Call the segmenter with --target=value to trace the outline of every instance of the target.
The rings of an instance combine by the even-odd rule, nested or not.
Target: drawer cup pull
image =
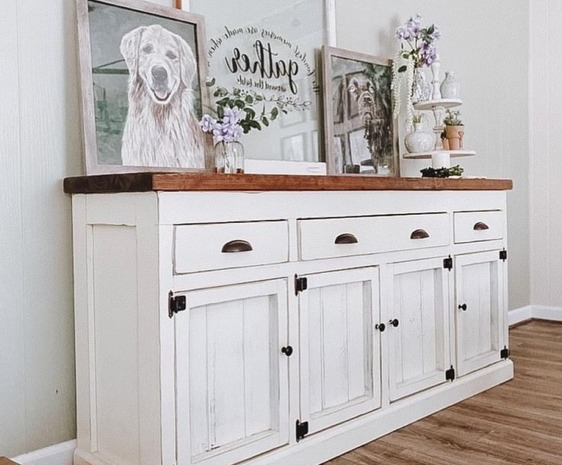
[[[414,240],[421,239],[429,238],[430,237],[428,233],[423,229],[417,229],[413,231],[410,236],[410,239]]]
[[[354,244],[358,243],[357,237],[352,234],[348,233],[344,233],[337,236],[334,243],[337,244]]]
[[[486,224],[482,222],[478,222],[474,224],[473,230],[478,231],[489,230],[489,226]]]
[[[253,249],[250,243],[244,240],[232,240],[223,245],[221,252],[224,253],[235,253],[252,251]]]

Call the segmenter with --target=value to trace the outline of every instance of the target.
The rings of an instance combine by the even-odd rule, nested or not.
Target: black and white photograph
[[[391,60],[331,47],[323,47],[324,71],[324,87],[326,154],[328,172],[335,174],[358,174],[388,176],[397,176],[399,172],[399,163],[397,143],[397,129],[393,118],[391,86],[392,79]],[[341,140],[343,145],[335,150],[335,145],[330,141]]]
[[[85,0],[78,4],[80,22],[81,54],[81,71],[84,88],[91,87],[92,93],[84,92],[83,101],[86,147],[86,164],[88,172],[136,171],[140,169],[174,169],[201,170],[205,169],[204,140],[199,124],[204,102],[204,81],[206,61],[201,59],[204,40],[203,21],[198,15],[142,2],[125,0]]]

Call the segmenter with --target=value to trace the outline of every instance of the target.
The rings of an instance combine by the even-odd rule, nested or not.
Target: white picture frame
[[[199,15],[138,0],[76,0],[77,9],[84,138],[84,150],[86,174],[104,174],[145,171],[205,171],[207,162],[204,141],[198,124],[203,106],[207,104],[207,94],[204,83],[207,73],[204,47],[205,41],[204,19]],[[157,85],[144,92],[142,102],[137,93],[132,101],[132,71],[141,83],[142,75],[140,54],[143,47],[152,47],[153,55],[160,54],[164,63]],[[167,127],[160,132],[168,135],[160,139],[150,130],[158,132],[160,121],[133,121],[132,105],[143,110],[151,105],[166,112],[167,117],[159,119],[178,130],[172,131]],[[143,58],[142,63],[151,63]]]

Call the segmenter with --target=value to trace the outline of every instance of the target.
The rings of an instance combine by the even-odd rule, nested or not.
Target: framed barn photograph
[[[207,98],[204,82],[207,62],[204,56],[205,35],[203,18],[198,15],[137,0],[77,0],[86,174],[157,170],[205,170],[205,140],[199,124]]]
[[[391,87],[392,77],[392,67],[391,60],[331,47],[323,47],[323,73],[325,116],[325,145],[328,174],[353,174],[387,176],[399,176],[398,133],[397,126],[393,116]]]

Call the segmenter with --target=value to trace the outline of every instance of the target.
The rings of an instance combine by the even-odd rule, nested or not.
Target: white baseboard
[[[21,465],[73,465],[73,454],[76,447],[76,439],[62,443],[56,444],[52,446],[25,454],[13,458],[12,460]]]
[[[562,307],[543,306],[537,305],[533,307],[533,318],[540,319],[555,321],[562,321]]]
[[[562,307],[556,307],[537,305],[531,305],[517,309],[511,310],[508,313],[508,323],[510,326],[531,319],[540,319],[554,321],[562,321]]]
[[[533,317],[533,306],[526,306],[521,308],[508,311],[508,322],[509,326],[515,325],[524,321],[531,320]]]

